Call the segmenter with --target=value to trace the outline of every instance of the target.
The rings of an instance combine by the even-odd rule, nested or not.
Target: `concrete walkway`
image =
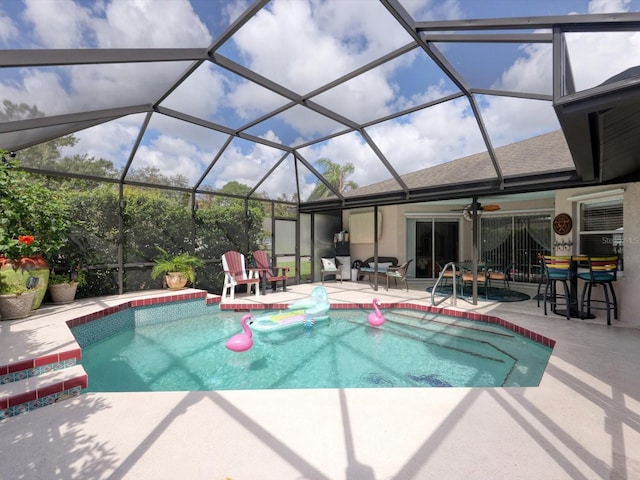
[[[0,479],[217,479],[250,480],[325,479],[374,480],[391,479],[640,479],[640,330],[625,327],[622,320],[608,328],[603,318],[590,321],[570,320],[554,315],[544,316],[534,300],[516,303],[471,305],[459,299],[457,308],[495,315],[556,340],[556,345],[539,387],[519,388],[330,389],[143,393],[92,393],[0,421]],[[407,292],[399,289],[373,291],[366,283],[325,283],[331,302],[370,303],[374,295],[383,302],[406,301],[429,304],[431,299],[422,288]],[[96,306],[96,299],[49,311],[44,309],[25,321],[20,335],[26,343],[47,342],[37,331],[43,323],[55,323]],[[287,302],[307,295],[316,284],[292,286],[287,291],[259,297],[265,303]],[[236,303],[256,303],[255,296],[240,297]],[[102,307],[117,299],[98,299]]]

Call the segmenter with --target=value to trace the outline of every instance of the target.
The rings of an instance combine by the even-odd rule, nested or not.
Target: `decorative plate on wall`
[[[572,229],[572,219],[568,214],[564,213],[560,213],[554,218],[553,223],[553,228],[554,232],[558,235],[566,235],[570,233]]]

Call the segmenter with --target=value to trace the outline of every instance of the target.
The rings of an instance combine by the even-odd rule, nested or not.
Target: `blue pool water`
[[[405,310],[384,311],[386,321],[380,328],[369,327],[365,310],[331,310],[330,319],[308,328],[301,325],[285,332],[253,335],[254,344],[250,350],[240,353],[230,351],[223,345],[231,335],[241,332],[240,313],[219,311],[214,314],[127,329],[83,349],[82,363],[89,376],[89,391],[166,391],[309,388],[406,387],[463,387],[530,386],[538,385],[552,350],[498,326],[437,315]]]

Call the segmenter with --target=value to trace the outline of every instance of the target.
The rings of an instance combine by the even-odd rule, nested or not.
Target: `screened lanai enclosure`
[[[633,152],[639,148],[640,76],[636,66],[640,44],[640,13],[607,10],[589,2],[497,2],[487,9],[485,2],[260,0],[254,2],[77,0],[65,2],[4,2],[0,7],[0,99],[0,145],[5,165],[22,169],[68,203],[73,220],[68,243],[60,253],[62,261],[81,263],[89,275],[89,295],[158,288],[148,275],[159,250],[195,253],[207,263],[199,272],[196,287],[219,292],[222,284],[220,257],[228,249],[249,254],[257,248],[266,249],[278,264],[288,264],[292,283],[319,279],[319,256],[333,244],[333,233],[344,229],[341,212],[356,208],[424,202],[457,201],[460,208],[484,197],[636,180],[640,171]],[[548,216],[483,222],[483,234],[492,255],[520,260],[550,245],[538,232]],[[496,149],[561,128],[575,164],[559,167],[542,158],[509,166]],[[457,181],[444,184],[414,173],[480,152],[488,153],[474,168],[456,172]],[[502,222],[511,222],[508,235]]]

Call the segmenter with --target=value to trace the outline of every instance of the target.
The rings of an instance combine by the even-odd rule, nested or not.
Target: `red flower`
[[[23,235],[18,237],[18,242],[23,243],[21,244],[29,245],[34,241],[34,237],[30,235]]]

